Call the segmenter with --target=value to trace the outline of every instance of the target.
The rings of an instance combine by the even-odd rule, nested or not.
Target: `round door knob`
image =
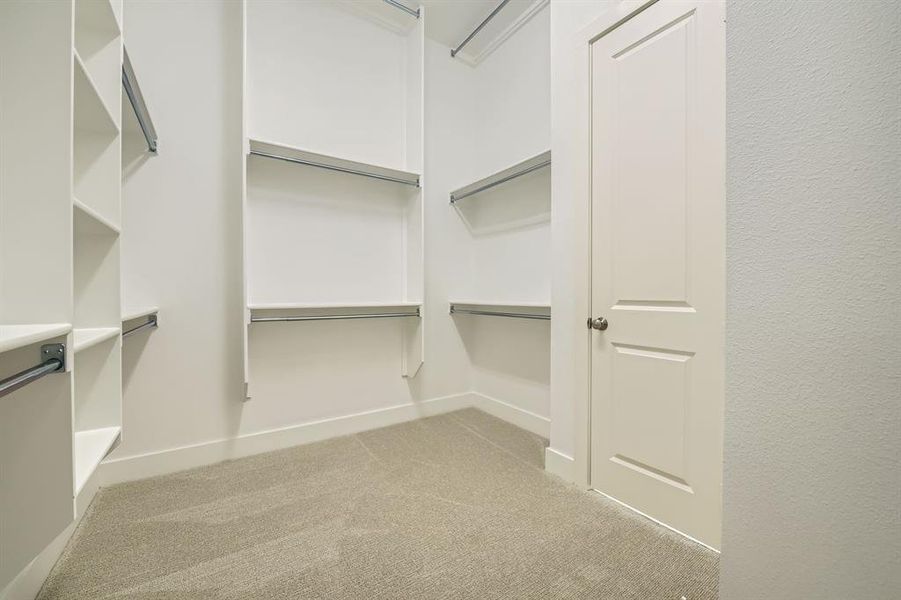
[[[600,330],[602,331],[608,329],[608,321],[603,317],[597,317],[591,321],[591,328],[596,330]]]

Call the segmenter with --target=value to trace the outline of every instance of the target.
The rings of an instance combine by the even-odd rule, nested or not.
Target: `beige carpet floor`
[[[476,410],[470,409],[373,431],[104,489],[99,493],[38,597],[42,600],[323,599],[651,599],[696,600],[717,598],[718,556],[593,493],[580,491],[542,472],[544,440]]]

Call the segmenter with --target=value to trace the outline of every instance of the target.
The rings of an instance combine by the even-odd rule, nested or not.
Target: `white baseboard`
[[[166,474],[228,460],[324,440],[405,422],[421,417],[436,415],[472,406],[476,404],[475,394],[465,393],[338,417],[219,440],[139,455],[104,461],[98,469],[100,485],[104,486]]]
[[[472,395],[476,397],[473,405],[487,413],[545,438],[549,438],[550,419],[489,396],[474,391]]]
[[[545,448],[545,471],[571,483],[575,483],[575,463],[573,458],[550,447]]]

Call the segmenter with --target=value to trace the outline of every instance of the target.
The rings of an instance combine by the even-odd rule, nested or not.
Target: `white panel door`
[[[592,330],[591,417],[591,486],[598,490],[712,547],[720,546],[722,425],[724,354],[724,5],[720,2],[661,0],[593,42],[591,52],[592,316],[606,318],[609,328]]]

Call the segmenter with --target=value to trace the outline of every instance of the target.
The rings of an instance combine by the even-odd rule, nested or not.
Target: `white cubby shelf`
[[[76,353],[111,339],[113,339],[120,335],[121,329],[118,327],[99,327],[97,328],[83,328],[75,329],[73,333],[73,348]]]
[[[74,494],[78,495],[91,475],[95,472],[101,462],[113,447],[121,434],[121,426],[112,426],[75,432],[73,441],[74,483]]]
[[[87,131],[93,131],[115,137],[119,132],[119,127],[117,122],[94,81],[88,69],[77,50],[73,50],[75,69],[75,97],[76,117],[75,128]]]
[[[85,204],[76,198],[73,198],[73,206],[75,210],[74,219],[74,224],[76,235],[100,235],[117,236],[120,232],[120,227],[101,214],[91,207]]]

